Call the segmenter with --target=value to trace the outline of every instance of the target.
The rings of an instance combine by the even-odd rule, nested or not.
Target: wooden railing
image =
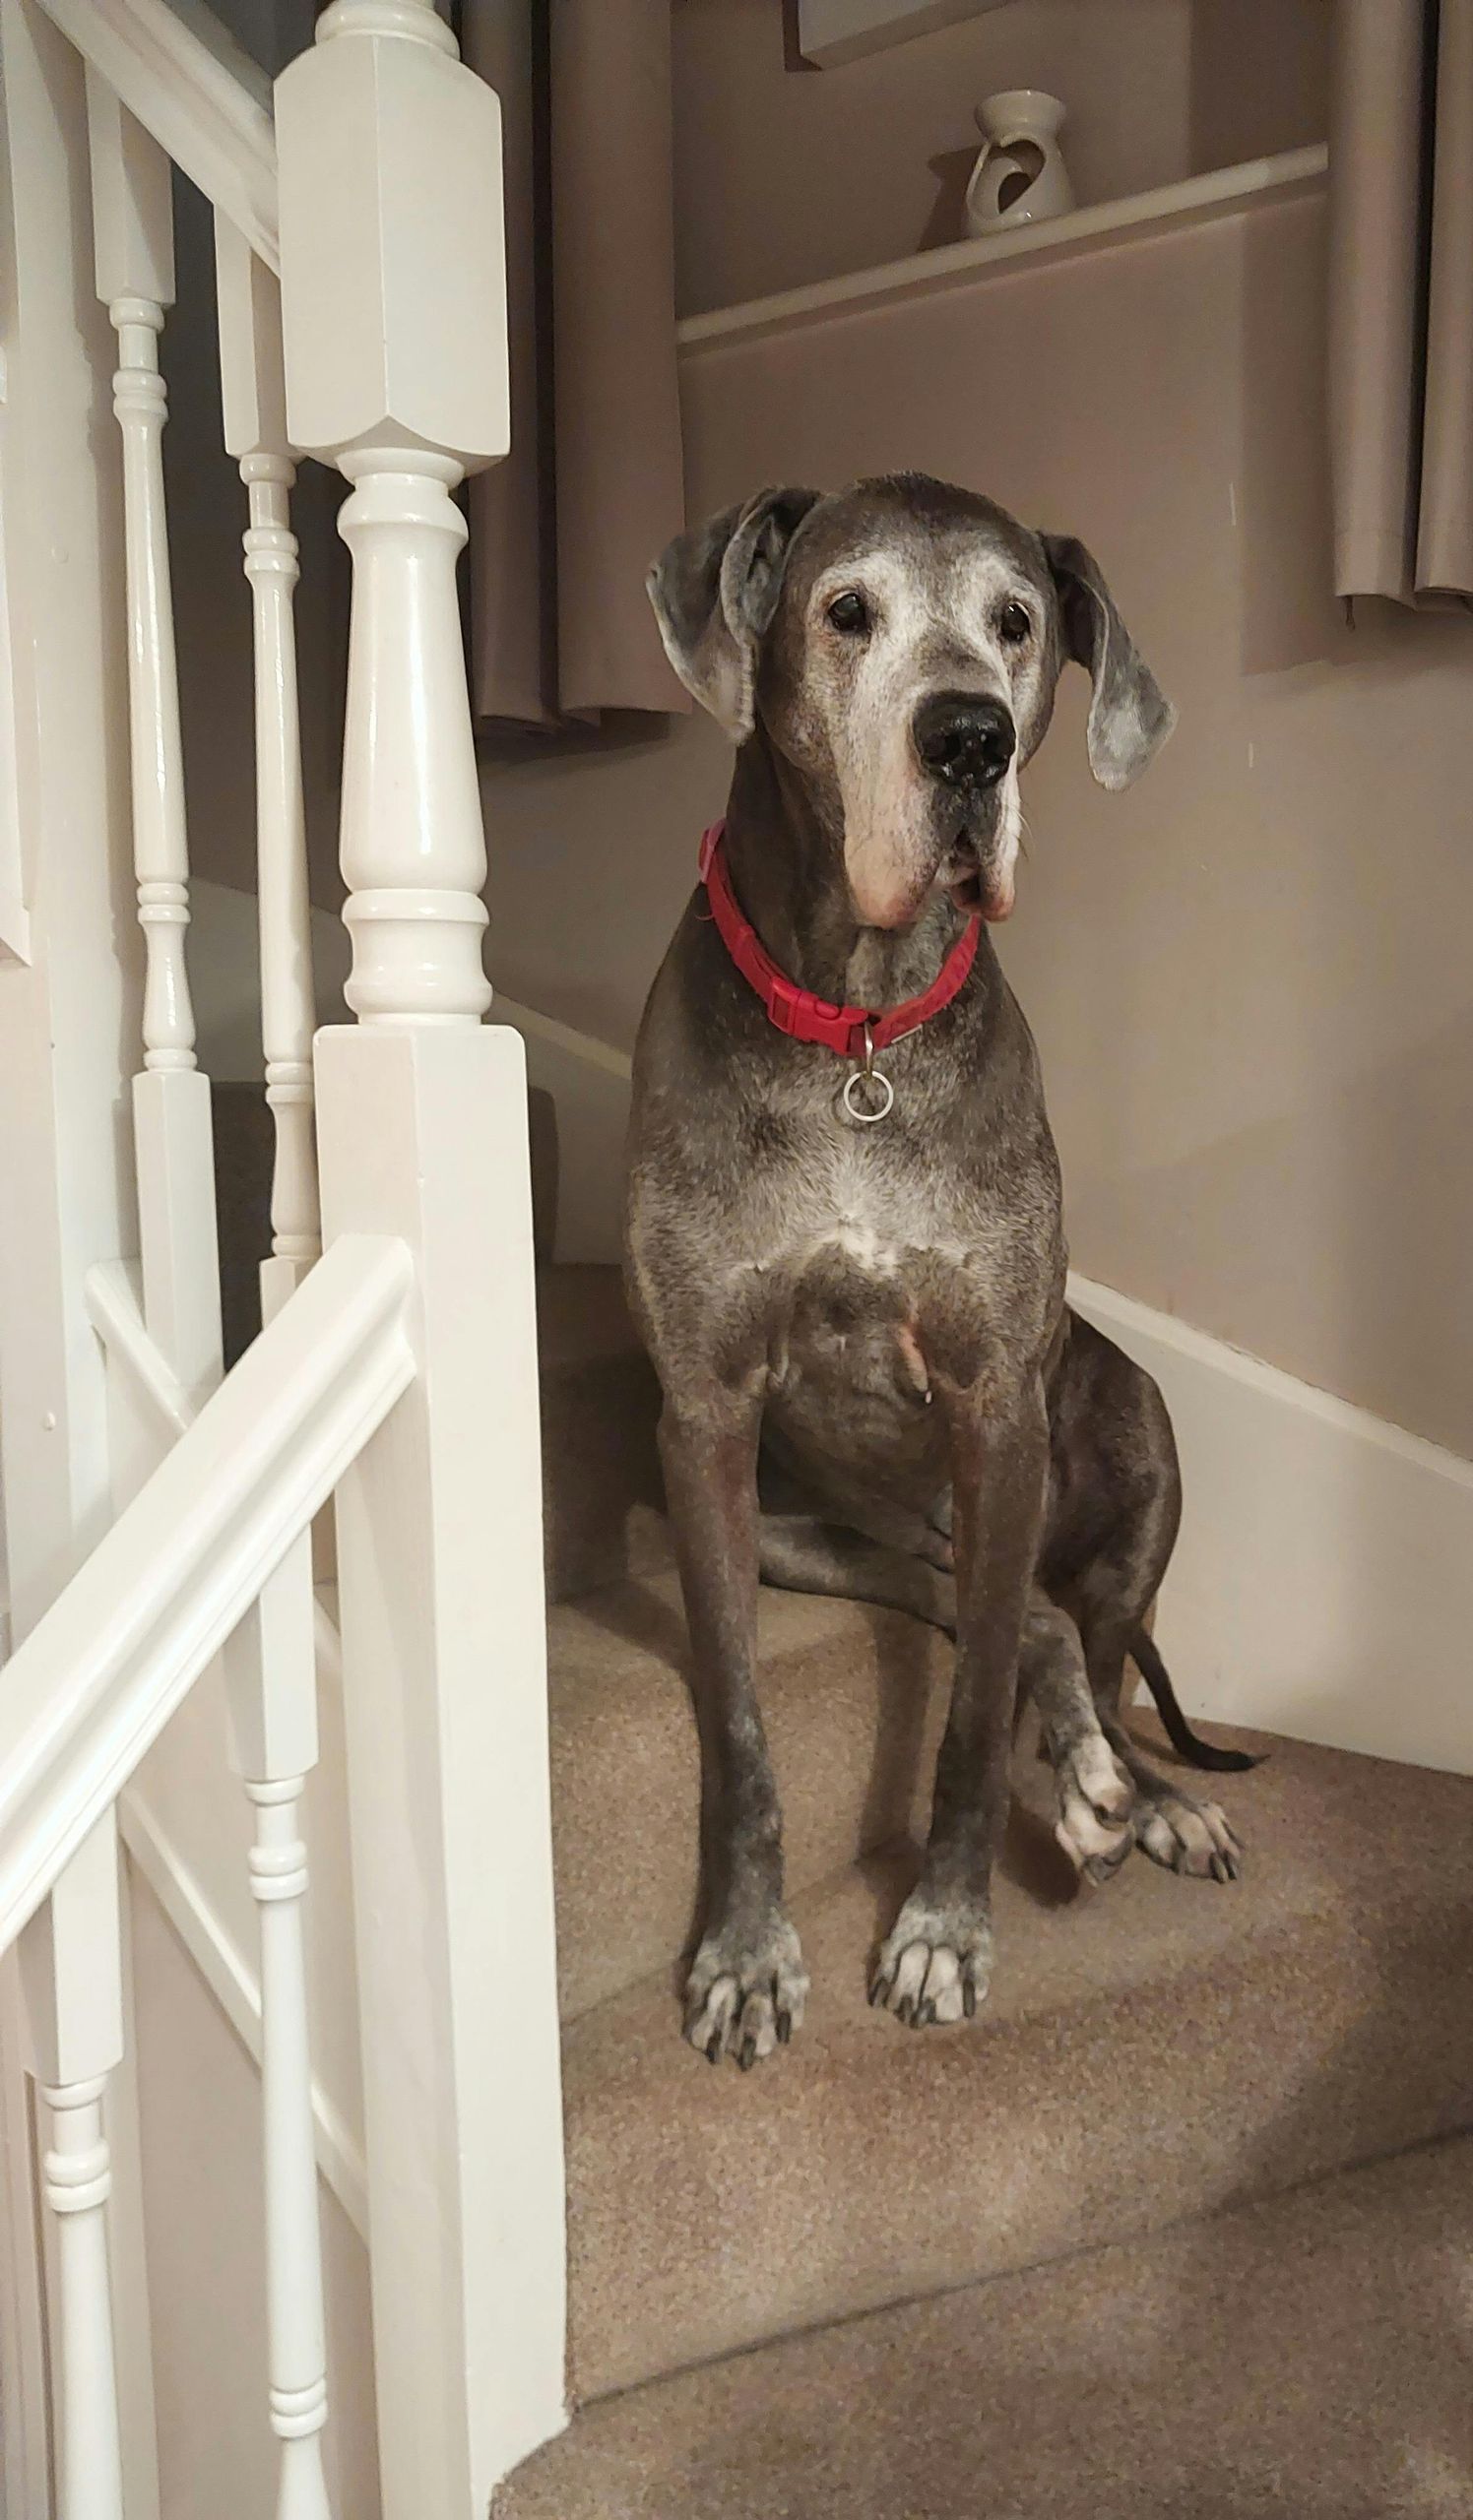
[[[115,2320],[108,2194],[137,2165],[109,2159],[103,2097],[127,2050],[116,1812],[142,1758],[213,1663],[224,1669],[234,1765],[254,1816],[249,1884],[259,1913],[271,2425],[279,2440],[279,2520],[324,2520],[327,2390],[301,1910],[308,1877],[299,1799],[317,1755],[312,1517],[335,1500],[356,1923],[380,2485],[386,2520],[471,2520],[510,2465],[562,2422],[563,2227],[525,1074],[516,1036],[483,1026],[484,846],[456,591],[464,472],[506,452],[499,112],[426,0],[335,0],[274,95],[217,26],[139,0],[0,1],[15,253],[0,467],[7,573],[36,631],[16,677],[34,965],[0,1016],[51,1097],[15,1175],[56,1229],[54,1270],[0,1281],[0,1410],[18,1646],[0,1680],[0,1951],[20,1949],[33,2072],[52,2129],[38,2183],[55,2228],[52,2413],[61,2520],[155,2520],[144,2293]],[[171,164],[214,204],[224,439],[245,486],[244,563],[254,620],[256,808],[264,1063],[276,1153],[260,1340],[223,1376],[210,1092],[198,1065],[186,951],[190,879],[161,439],[167,409],[159,346],[174,292]],[[353,583],[341,832],[355,1024],[316,1035],[298,725],[290,491],[301,455],[339,467]],[[70,967],[85,964],[140,1038],[131,1089],[131,1179],[111,1238],[73,1182],[112,1130],[126,1076],[109,1014],[91,1026]],[[111,922],[68,798],[69,743],[95,774],[96,852],[131,854],[137,932]],[[114,341],[115,456],[98,440],[91,318],[66,292],[85,253]],[[54,1353],[61,1404],[38,1413],[67,1476],[23,1512],[35,1391]],[[110,777],[125,678],[128,812]],[[32,512],[45,469],[73,549]],[[70,638],[81,664],[64,708],[53,671]]]

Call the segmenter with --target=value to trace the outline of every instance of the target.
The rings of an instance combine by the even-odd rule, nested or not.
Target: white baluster
[[[119,344],[113,402],[123,445],[126,572],[128,586],[130,726],[135,861],[147,962],[143,1024],[146,1068],[193,1069],[195,1030],[184,956],[184,931],[188,921],[188,869],[175,650],[161,448],[168,395],[159,368],[159,341],[174,291],[170,172],[167,158],[91,69],[87,84],[98,294],[107,308]]]
[[[336,1499],[357,1936],[380,2477],[384,2520],[484,2510],[501,2476],[563,2422],[565,2230],[547,1775],[545,1635],[525,1059],[515,1034],[481,1024],[484,846],[455,575],[465,530],[451,494],[464,472],[504,454],[508,443],[498,106],[425,0],[335,0],[275,89],[288,419],[293,445],[336,462],[352,486],[340,521],[354,563],[341,838],[357,1027],[326,1027],[315,1044],[324,1234],[372,1229],[402,1236],[415,1256],[416,1380],[340,1485]]]
[[[163,153],[89,67],[87,89],[97,294],[109,310],[120,346],[114,406],[122,436],[134,859],[147,960],[143,1011],[144,1072],[134,1083],[134,1120],[145,1312],[150,1332],[192,1401],[201,1402],[220,1374],[219,1282],[209,1084],[196,1070],[193,1018],[185,963],[188,864],[175,646],[161,455],[167,394],[159,371],[159,339],[174,290],[170,170]]]
[[[255,1843],[249,1858],[250,1884],[261,1922],[262,2076],[271,2425],[281,2443],[278,2520],[331,2520],[321,2457],[321,2434],[327,2416],[324,2311],[302,1914],[308,1879],[307,1852],[299,1834],[301,1795],[317,1754],[313,1598],[309,1537],[302,1536],[263,1593],[250,1630],[227,1660],[232,1758],[255,1813]]]
[[[123,2520],[122,2464],[108,2259],[106,2206],[111,2187],[111,2161],[102,2118],[107,2080],[123,2054],[117,1850],[112,1810],[79,1849],[49,1901],[22,1935],[21,1951],[35,2078],[50,2118],[51,2141],[42,2161],[42,2199],[54,2219],[61,2485],[58,2520]]]
[[[250,506],[243,567],[252,592],[254,629],[258,878],[263,1033],[267,1094],[277,1126],[272,1200],[273,1253],[263,1272],[263,1309],[269,1319],[321,1250],[311,1059],[315,1013],[300,747],[293,595],[299,573],[297,541],[290,529],[289,495],[295,472],[287,432],[279,284],[231,224],[217,215],[216,245],[224,444],[238,460]]]

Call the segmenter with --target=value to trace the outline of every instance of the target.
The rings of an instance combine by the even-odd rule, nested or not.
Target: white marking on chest
[[[833,1230],[821,1238],[815,1248],[838,1248],[866,1274],[892,1276],[899,1270],[900,1256],[899,1247],[884,1237],[874,1226],[860,1218],[848,1216],[839,1218]]]

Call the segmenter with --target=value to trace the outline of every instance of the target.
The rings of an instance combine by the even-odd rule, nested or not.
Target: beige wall
[[[979,143],[972,107],[991,92],[1020,85],[1050,89],[1067,103],[1066,150],[1078,200],[1088,204],[1171,182],[1186,174],[1322,137],[1325,48],[1331,0],[1011,0],[1007,8],[834,70],[815,71],[794,60],[781,0],[673,0],[677,282],[681,312],[697,311],[894,259],[962,233],[962,195]]]
[[[1467,1336],[1467,1255],[1473,1239],[1473,623],[1387,617],[1345,629],[1329,598],[1322,413],[1321,206],[1310,200],[1032,272],[983,278],[961,292],[686,357],[683,386],[693,513],[775,476],[835,482],[864,470],[915,465],[978,484],[1043,525],[1078,531],[1098,549],[1143,645],[1182,707],[1181,730],[1147,780],[1125,799],[1093,789],[1082,760],[1083,677],[1072,676],[1052,738],[1025,782],[1033,841],[1003,957],[1040,1038],[1064,1166],[1074,1257],[1082,1270],[1458,1450],[1473,1455],[1473,1343]],[[495,975],[510,995],[623,1043],[690,879],[696,836],[725,793],[724,747],[704,724],[611,757],[552,760],[487,775]]]

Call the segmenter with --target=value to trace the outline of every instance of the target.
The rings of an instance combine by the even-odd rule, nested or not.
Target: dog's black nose
[[[1016,733],[1009,711],[1000,700],[984,695],[944,692],[930,695],[917,711],[913,724],[913,737],[919,758],[930,773],[951,785],[993,786],[1005,773],[1016,749]]]

